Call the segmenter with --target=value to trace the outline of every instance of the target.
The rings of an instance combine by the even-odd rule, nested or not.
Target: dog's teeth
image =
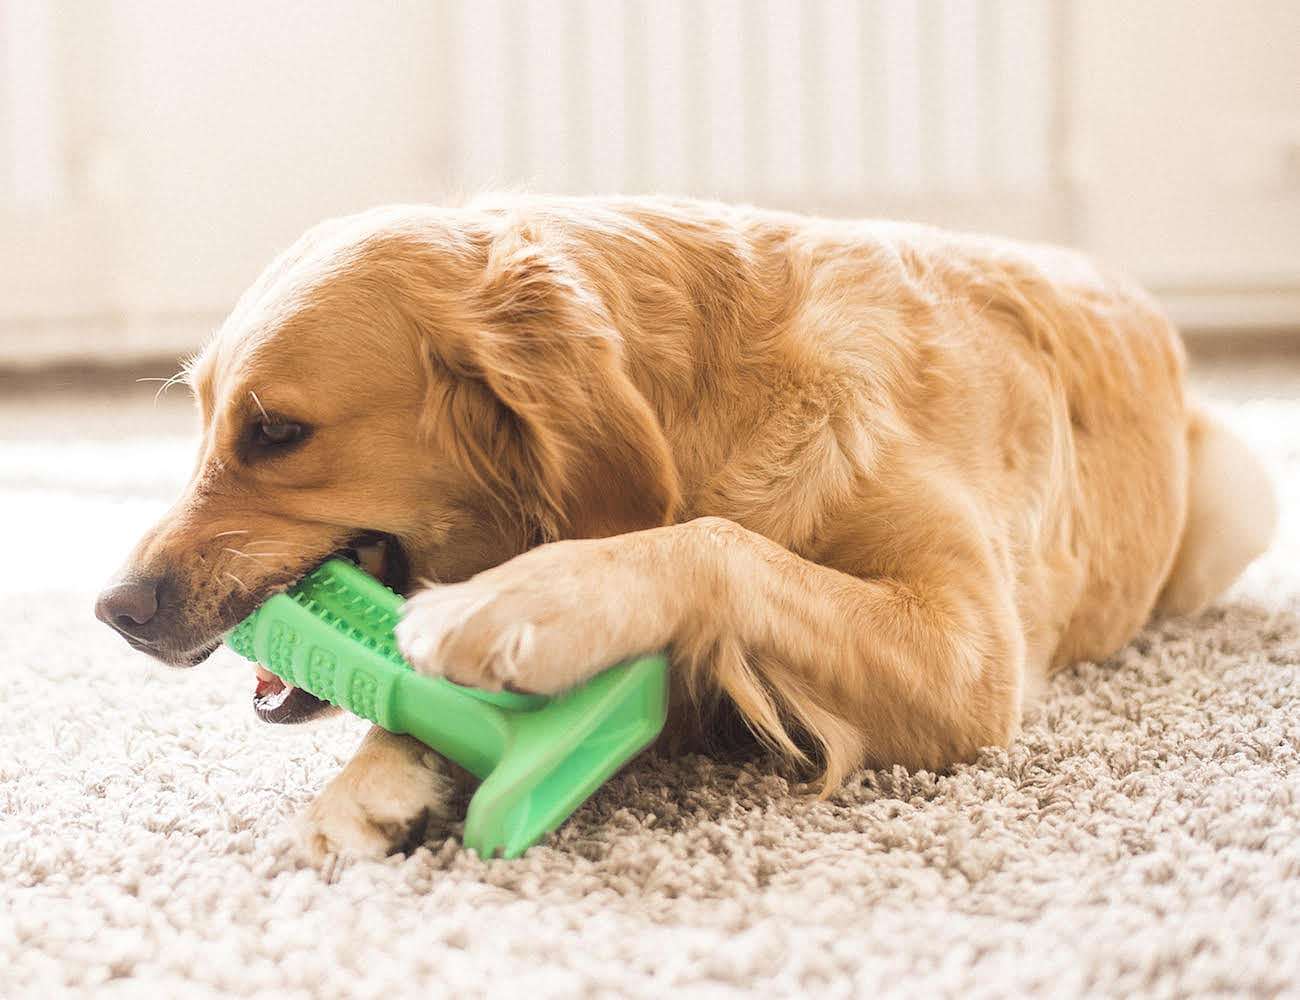
[[[280,707],[295,689],[292,685],[284,684],[279,689],[256,699],[257,706],[264,711],[271,711]]]

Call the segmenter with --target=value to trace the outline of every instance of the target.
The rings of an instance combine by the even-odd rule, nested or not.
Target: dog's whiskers
[[[144,377],[136,379],[137,382],[148,382],[153,381],[162,383],[155,395],[154,402],[156,404],[163,393],[171,387],[185,380],[188,374],[188,369],[183,367],[181,370],[166,378],[156,377]]]
[[[270,566],[261,557],[271,558],[280,557],[288,557],[291,553],[275,552],[268,552],[255,554],[251,554],[242,550],[230,547],[223,547],[221,551],[230,553],[236,556],[249,559],[265,567]]]
[[[235,535],[246,535],[250,533],[248,529],[233,529],[235,530],[223,531],[212,536],[212,540]]]
[[[243,589],[246,594],[251,594],[252,592],[244,582],[236,575],[227,571],[222,574],[224,576],[233,580]]]
[[[250,548],[254,546],[269,545],[279,545],[299,550],[313,550],[315,546],[299,543],[290,542],[285,540],[269,539],[263,539],[246,543],[246,548]]]

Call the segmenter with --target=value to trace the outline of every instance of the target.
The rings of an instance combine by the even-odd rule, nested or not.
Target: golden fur
[[[862,764],[938,768],[1014,738],[1027,694],[1064,663],[1108,656],[1130,639],[1164,598],[1167,611],[1188,612],[1216,595],[1266,543],[1272,520],[1267,486],[1248,452],[1185,399],[1183,348],[1165,316],[1143,292],[1072,253],[894,223],[829,221],[688,201],[510,198],[457,209],[394,207],[320,225],[272,264],[190,370],[204,420],[203,450],[189,491],[135,553],[132,572],[166,578],[172,616],[154,654],[188,663],[251,606],[364,528],[391,533],[429,586],[412,596],[398,638],[417,669],[484,686],[557,692],[636,652],[668,646],[674,655],[674,732],[710,725],[710,705],[724,695],[761,739],[794,758],[816,758],[828,789]],[[310,813],[308,835],[315,850],[387,850],[414,813],[437,807],[441,788],[410,744],[379,732]],[[306,443],[282,455],[248,459],[239,442],[263,409],[313,428]],[[1221,500],[1220,471],[1260,483],[1248,508]],[[367,791],[375,772],[410,775],[402,790]]]

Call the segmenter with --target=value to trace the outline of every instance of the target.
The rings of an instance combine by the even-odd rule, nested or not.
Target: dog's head
[[[137,648],[177,667],[198,664],[255,606],[334,554],[350,554],[400,592],[419,579],[455,582],[550,538],[596,536],[664,523],[676,502],[677,486],[666,444],[648,405],[623,372],[621,340],[599,302],[563,253],[516,217],[496,213],[403,208],[381,210],[323,225],[310,232],[261,276],[186,372],[203,419],[201,445],[191,480],[176,504],[139,542],[118,579],[101,594],[95,612]],[[316,706],[274,706],[265,718],[313,715]]]

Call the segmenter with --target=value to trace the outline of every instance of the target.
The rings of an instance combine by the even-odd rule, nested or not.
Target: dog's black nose
[[[134,626],[143,626],[150,622],[158,612],[158,579],[144,579],[121,582],[108,587],[100,594],[95,604],[95,612],[98,619],[120,631],[130,634]]]

